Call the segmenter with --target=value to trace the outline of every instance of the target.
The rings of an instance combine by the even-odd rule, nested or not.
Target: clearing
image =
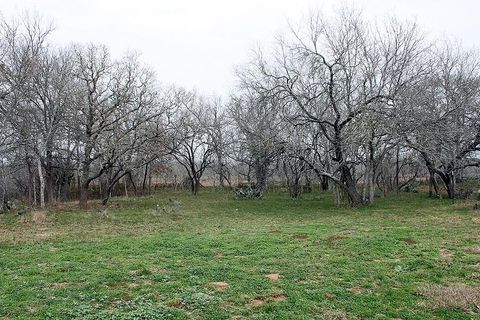
[[[235,200],[231,193],[203,189],[197,196],[167,191],[147,197],[114,199],[108,209],[93,209],[88,212],[79,212],[75,204],[62,204],[55,210],[20,216],[11,214],[0,216],[0,319],[364,319],[479,319],[480,297],[480,213],[466,204],[428,198],[422,194],[401,194],[378,200],[374,206],[355,209],[334,208],[331,194],[319,193],[306,194],[301,200],[291,200],[286,193],[268,193],[263,200]]]

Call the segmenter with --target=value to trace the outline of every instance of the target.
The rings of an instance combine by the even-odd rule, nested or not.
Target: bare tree
[[[133,149],[138,147],[139,139],[145,138],[137,136],[133,142],[128,140],[138,127],[148,121],[153,121],[159,114],[155,111],[151,112],[152,103],[151,99],[153,74],[139,65],[135,57],[127,57],[120,61],[112,62],[106,47],[90,45],[88,47],[75,47],[76,63],[76,69],[75,73],[78,83],[78,113],[74,119],[79,122],[79,144],[78,149],[80,153],[80,207],[87,208],[88,190],[90,183],[101,176],[115,164],[118,158]],[[103,160],[95,166],[97,160]]]
[[[1,50],[0,65],[0,114],[7,120],[12,131],[8,133],[15,136],[15,147],[22,147],[30,155],[35,154],[37,143],[36,138],[38,133],[32,125],[36,123],[31,110],[30,89],[40,62],[46,51],[45,39],[52,32],[52,27],[43,23],[41,18],[37,17],[32,18],[25,14],[21,19],[9,21],[4,20],[0,21],[0,46]],[[40,156],[36,153],[37,171],[40,183],[40,206],[45,207],[45,185]]]
[[[415,24],[401,24],[393,20],[382,28],[368,25],[357,11],[342,10],[333,20],[325,19],[318,14],[312,15],[306,27],[291,31],[291,37],[280,40],[270,61],[260,52],[256,58],[240,75],[243,84],[264,95],[273,96],[285,101],[283,105],[295,105],[298,111],[296,118],[298,123],[315,123],[331,146],[329,152],[333,165],[330,171],[321,170],[322,175],[329,177],[346,194],[351,205],[358,205],[363,202],[361,195],[358,191],[354,174],[356,163],[354,155],[349,151],[351,137],[355,135],[353,128],[355,124],[367,110],[391,107],[400,91],[406,87],[418,73],[418,62],[424,49],[421,44],[422,40]]]
[[[466,52],[457,44],[445,43],[432,49],[432,62],[428,74],[418,86],[409,92],[404,101],[402,116],[406,141],[409,147],[417,151],[424,162],[430,174],[430,181],[438,193],[435,176],[439,176],[445,186],[449,198],[453,199],[455,195],[455,175],[458,171],[468,167],[476,167],[480,166],[478,155],[480,148],[480,61],[476,52]]]
[[[187,174],[191,192],[195,195],[199,192],[201,184],[201,179],[206,169],[213,164],[215,150],[213,146],[209,125],[211,118],[205,118],[212,115],[204,111],[207,107],[203,98],[194,93],[183,91],[178,91],[178,107],[175,123],[175,133],[172,137],[169,147],[172,155],[176,160],[185,170]]]
[[[271,173],[271,166],[281,151],[283,143],[280,136],[281,128],[281,123],[280,108],[276,105],[275,101],[265,96],[246,90],[243,96],[234,97],[230,106],[230,114],[238,130],[237,145],[239,149],[237,161],[244,162],[248,167],[248,177],[250,177],[250,171],[253,171],[255,179],[255,187],[260,190],[264,190],[267,185],[267,179]]]

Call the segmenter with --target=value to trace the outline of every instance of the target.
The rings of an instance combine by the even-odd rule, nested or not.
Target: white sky
[[[285,28],[287,20],[297,21],[310,10],[317,8],[330,13],[339,4],[339,0],[157,0],[0,0],[0,12],[7,18],[27,10],[54,21],[56,29],[51,39],[56,43],[64,45],[74,42],[105,43],[116,57],[131,49],[141,53],[141,59],[156,70],[159,80],[164,83],[173,83],[208,94],[228,95],[234,84],[234,67],[243,63],[248,59],[250,49],[257,45],[272,43],[276,34]],[[350,0],[357,8],[361,8],[368,17],[396,16],[417,21],[424,30],[436,37],[446,35],[458,38],[467,46],[479,47],[480,13],[480,1],[476,0]]]

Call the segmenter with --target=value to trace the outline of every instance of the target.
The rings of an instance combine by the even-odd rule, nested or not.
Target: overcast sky
[[[330,13],[338,4],[339,0],[174,0],[39,0],[0,0],[0,9],[5,18],[28,10],[54,21],[56,28],[51,40],[62,45],[74,42],[89,42],[106,44],[115,56],[119,56],[128,50],[134,50],[141,53],[142,60],[155,69],[160,80],[164,83],[174,83],[209,94],[227,95],[234,85],[234,67],[247,60],[250,49],[259,44],[270,44],[277,33],[284,29],[288,20],[297,21],[311,9],[320,9]],[[480,1],[472,0],[352,0],[348,2],[363,10],[366,16],[379,18],[390,15],[416,20],[424,30],[436,37],[446,35],[460,39],[467,46],[480,47],[480,20],[478,16]]]

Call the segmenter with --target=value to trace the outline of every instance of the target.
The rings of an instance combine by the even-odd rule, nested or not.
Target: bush
[[[410,192],[417,193],[418,191],[417,192],[418,183],[415,181],[411,181],[401,187],[400,191],[410,193]]]
[[[235,197],[238,199],[261,199],[263,196],[263,192],[251,186],[245,186],[247,187],[242,187],[235,190]]]
[[[5,213],[9,212],[14,213],[21,215],[27,212],[28,211],[28,207],[22,202],[18,200],[13,199],[15,200],[5,201],[2,206],[1,204],[0,207],[0,213]]]
[[[478,180],[476,179],[465,179],[463,180],[459,180],[456,185],[455,196],[455,198],[459,199],[463,199],[480,200],[480,185]]]

